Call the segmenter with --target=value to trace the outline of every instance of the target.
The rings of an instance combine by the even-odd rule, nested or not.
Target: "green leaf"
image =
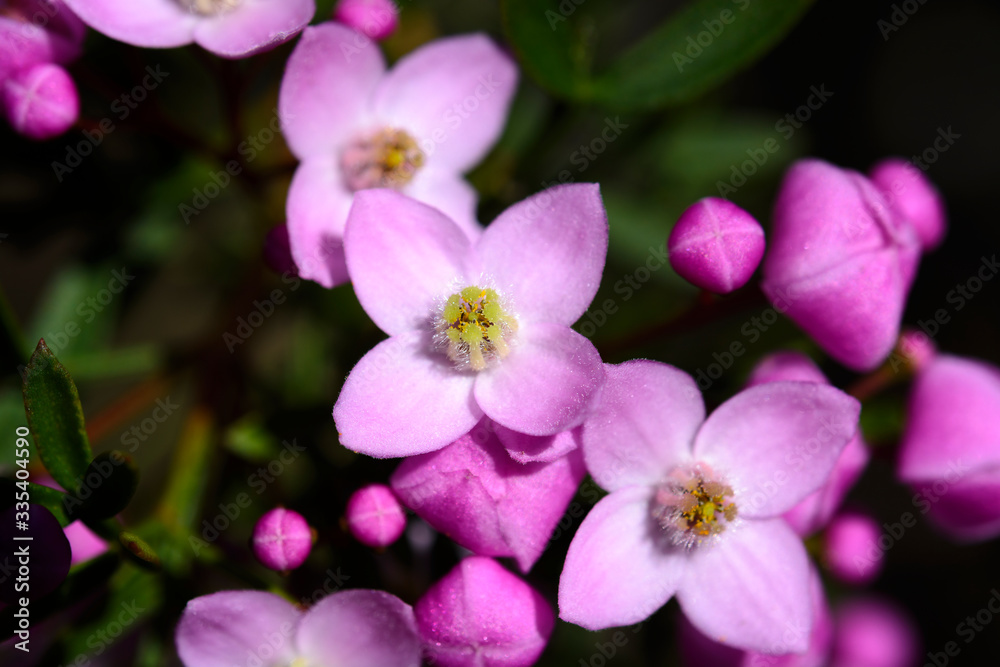
[[[79,490],[79,482],[92,458],[91,450],[85,429],[83,412],[76,386],[65,369],[47,347],[43,338],[38,345],[23,373],[23,390],[24,404],[29,426],[37,452],[49,474],[68,492],[76,494]]]
[[[161,562],[160,558],[152,547],[144,540],[137,535],[126,531],[121,531],[118,537],[120,543],[125,549],[125,553],[137,564],[145,568],[153,570],[159,570],[161,566]]]
[[[595,102],[621,110],[654,109],[685,102],[709,90],[749,65],[777,43],[802,17],[813,0],[697,0],[661,24],[628,51],[618,57],[607,70],[592,76],[582,70],[588,56],[574,30],[577,17],[562,13],[558,0],[504,0],[503,10],[507,34],[528,73],[556,96],[583,102]]]
[[[126,508],[134,495],[138,485],[139,471],[129,456],[117,450],[100,453],[90,464],[84,476],[84,484],[80,496],[80,507],[73,513],[92,521],[97,521],[113,517]]]

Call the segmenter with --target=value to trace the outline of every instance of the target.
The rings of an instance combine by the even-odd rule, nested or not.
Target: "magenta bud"
[[[398,10],[393,0],[340,0],[333,13],[333,20],[348,26],[364,34],[372,40],[384,40],[396,30],[398,23]]]
[[[303,517],[296,512],[279,507],[264,514],[255,525],[253,536],[253,549],[257,558],[264,566],[277,571],[287,571],[299,567],[306,559],[312,549],[312,531]]]
[[[851,512],[847,512],[837,516],[831,520],[824,534],[823,547],[823,559],[829,571],[838,579],[846,583],[857,585],[867,584],[877,577],[883,567],[883,553],[879,543],[881,532],[879,525],[869,516]]]
[[[346,520],[351,533],[362,543],[372,547],[385,547],[396,541],[404,531],[406,523],[406,517],[401,505],[393,492],[387,485],[373,484],[359,489],[353,493],[348,502],[346,512]]]
[[[708,197],[694,203],[683,212],[667,239],[670,264],[680,276],[702,289],[721,294],[730,292],[746,284],[759,264],[765,249],[764,232],[759,223],[748,213],[738,206],[724,199]]]
[[[552,632],[555,620],[552,608],[539,593],[518,577],[488,557],[470,556],[459,563],[443,578],[431,587],[414,607],[418,631],[431,663],[440,667],[527,667],[534,664],[544,649]]]
[[[278,274],[285,274],[298,275],[298,269],[292,256],[291,251],[287,225],[283,224],[271,229],[265,237],[263,255],[264,261],[271,270]]]
[[[940,244],[946,231],[946,214],[943,201],[936,189],[916,166],[900,158],[888,158],[873,166],[870,173],[871,180],[880,191],[895,214],[909,221],[916,233],[924,251],[930,250]]]
[[[909,667],[917,662],[919,646],[919,638],[911,620],[896,606],[878,599],[871,598],[851,601],[843,605],[836,614],[836,627],[832,658],[829,667]]]
[[[43,505],[29,504],[26,511],[19,511],[15,505],[0,513],[0,563],[6,569],[0,577],[0,601],[14,606],[21,598],[29,597],[32,603],[50,593],[60,586],[67,576],[71,562],[71,549],[69,541],[55,516]],[[18,583],[17,574],[28,576]]]
[[[1,101],[7,118],[16,131],[30,139],[45,140],[62,134],[75,123],[79,112],[79,100],[75,84],[69,74],[60,66],[47,63],[16,71],[3,83]]]

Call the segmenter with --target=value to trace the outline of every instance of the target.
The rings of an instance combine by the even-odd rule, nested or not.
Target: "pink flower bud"
[[[373,547],[384,547],[396,541],[402,534],[406,525],[406,517],[400,504],[393,492],[387,485],[374,484],[359,489],[353,493],[348,502],[346,513],[346,518],[350,531],[360,542]]]
[[[920,371],[936,356],[937,350],[933,340],[922,331],[907,329],[902,332],[897,347],[898,352],[915,370]]]
[[[255,555],[262,564],[271,569],[278,571],[292,570],[300,566],[310,553],[312,545],[312,534],[309,526],[303,517],[296,512],[279,507],[266,513],[258,521],[253,532],[253,547]]]
[[[75,85],[69,74],[61,66],[45,63],[14,72],[3,84],[0,98],[6,117],[17,132],[31,139],[44,140],[60,135],[75,123],[79,112],[79,100]]]
[[[909,222],[916,232],[924,251],[930,250],[940,244],[946,231],[946,215],[943,201],[936,189],[918,168],[912,164],[899,158],[888,158],[873,166],[870,173],[871,180],[881,192],[895,213]]]
[[[728,293],[746,284],[759,264],[765,249],[764,232],[758,222],[748,213],[733,203],[719,198],[709,197],[692,204],[679,218],[668,239],[669,258],[672,266],[678,274],[696,286],[720,294]]]
[[[851,601],[841,607],[836,613],[836,627],[832,658],[829,663],[830,667],[909,667],[916,664],[919,644],[918,634],[909,618],[893,604],[877,599],[872,598]]]
[[[541,595],[522,580],[488,557],[471,556],[462,561],[431,588],[415,605],[417,627],[431,663],[440,667],[527,667],[535,662],[545,648],[554,626],[554,611]]]
[[[855,585],[863,585],[875,579],[881,571],[883,564],[882,552],[878,543],[881,533],[879,525],[869,516],[856,513],[844,513],[834,518],[826,529],[823,545],[823,559],[829,571],[840,580]]]
[[[373,40],[384,40],[396,30],[398,23],[398,10],[393,0],[340,0],[335,9],[333,15],[334,20],[357,30]]]

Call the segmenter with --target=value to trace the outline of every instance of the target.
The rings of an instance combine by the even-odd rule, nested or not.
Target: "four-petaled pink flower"
[[[284,135],[293,153],[302,161],[293,178],[287,201],[288,229],[292,252],[301,276],[331,288],[348,280],[342,241],[345,223],[356,191],[372,188],[393,188],[441,210],[474,238],[481,232],[476,220],[477,193],[460,175],[480,161],[500,135],[517,82],[517,70],[511,59],[486,37],[478,34],[441,39],[416,50],[399,61],[388,73],[379,48],[359,33],[344,26],[332,23],[308,28],[290,58],[281,87],[279,105]]]
[[[857,401],[832,387],[814,383],[774,382],[747,389],[721,405],[708,419],[694,380],[682,371],[658,362],[634,361],[606,368],[607,380],[600,398],[583,427],[582,446],[587,467],[595,481],[610,492],[588,514],[571,543],[559,584],[559,617],[592,630],[641,622],[676,594],[682,610],[694,626],[714,640],[749,650],[799,652],[806,650],[812,621],[808,558],[802,543],[780,515],[824,483],[844,446],[856,431],[860,407]],[[788,626],[804,630],[786,638]]]
[[[187,667],[230,667],[234,665],[336,665],[340,667],[418,667],[421,663],[421,645],[412,608],[391,594],[380,591],[358,589],[329,594],[305,613],[274,593],[258,591],[223,591],[188,601],[176,631],[176,647],[181,660]]]
[[[315,14],[315,0],[64,0],[81,19],[95,30],[119,41],[141,47],[168,48],[195,43],[219,56],[232,59],[246,57],[274,47],[292,38],[305,27]]]
[[[346,259],[358,300],[375,323],[391,337],[366,353],[348,376],[332,413],[344,447],[375,457],[398,457],[438,450],[471,430],[484,414],[504,427],[531,435],[548,435],[571,429],[581,422],[605,375],[594,344],[569,327],[587,310],[600,282],[608,241],[606,216],[597,185],[579,184],[551,188],[505,210],[473,244],[463,230],[439,211],[388,188],[358,192],[345,231]]]

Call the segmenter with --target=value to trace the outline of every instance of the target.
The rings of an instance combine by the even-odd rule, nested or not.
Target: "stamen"
[[[408,184],[424,163],[424,155],[413,138],[403,130],[386,128],[360,138],[348,145],[341,155],[341,163],[347,187],[352,191],[370,188],[385,187],[399,189]]]
[[[439,345],[458,368],[470,368],[475,371],[481,371],[506,357],[510,350],[509,342],[517,329],[517,322],[506,310],[502,304],[502,299],[494,289],[469,286],[450,296],[446,301],[436,324],[435,339]]]
[[[733,489],[723,481],[704,463],[698,463],[691,466],[681,466],[672,471],[657,488],[653,499],[651,511],[653,517],[675,545],[689,548],[701,544],[713,536],[721,533],[738,516],[737,507],[732,499],[734,495]]]
[[[241,0],[178,0],[179,4],[190,12],[204,16],[214,16],[232,10],[240,4]]]

